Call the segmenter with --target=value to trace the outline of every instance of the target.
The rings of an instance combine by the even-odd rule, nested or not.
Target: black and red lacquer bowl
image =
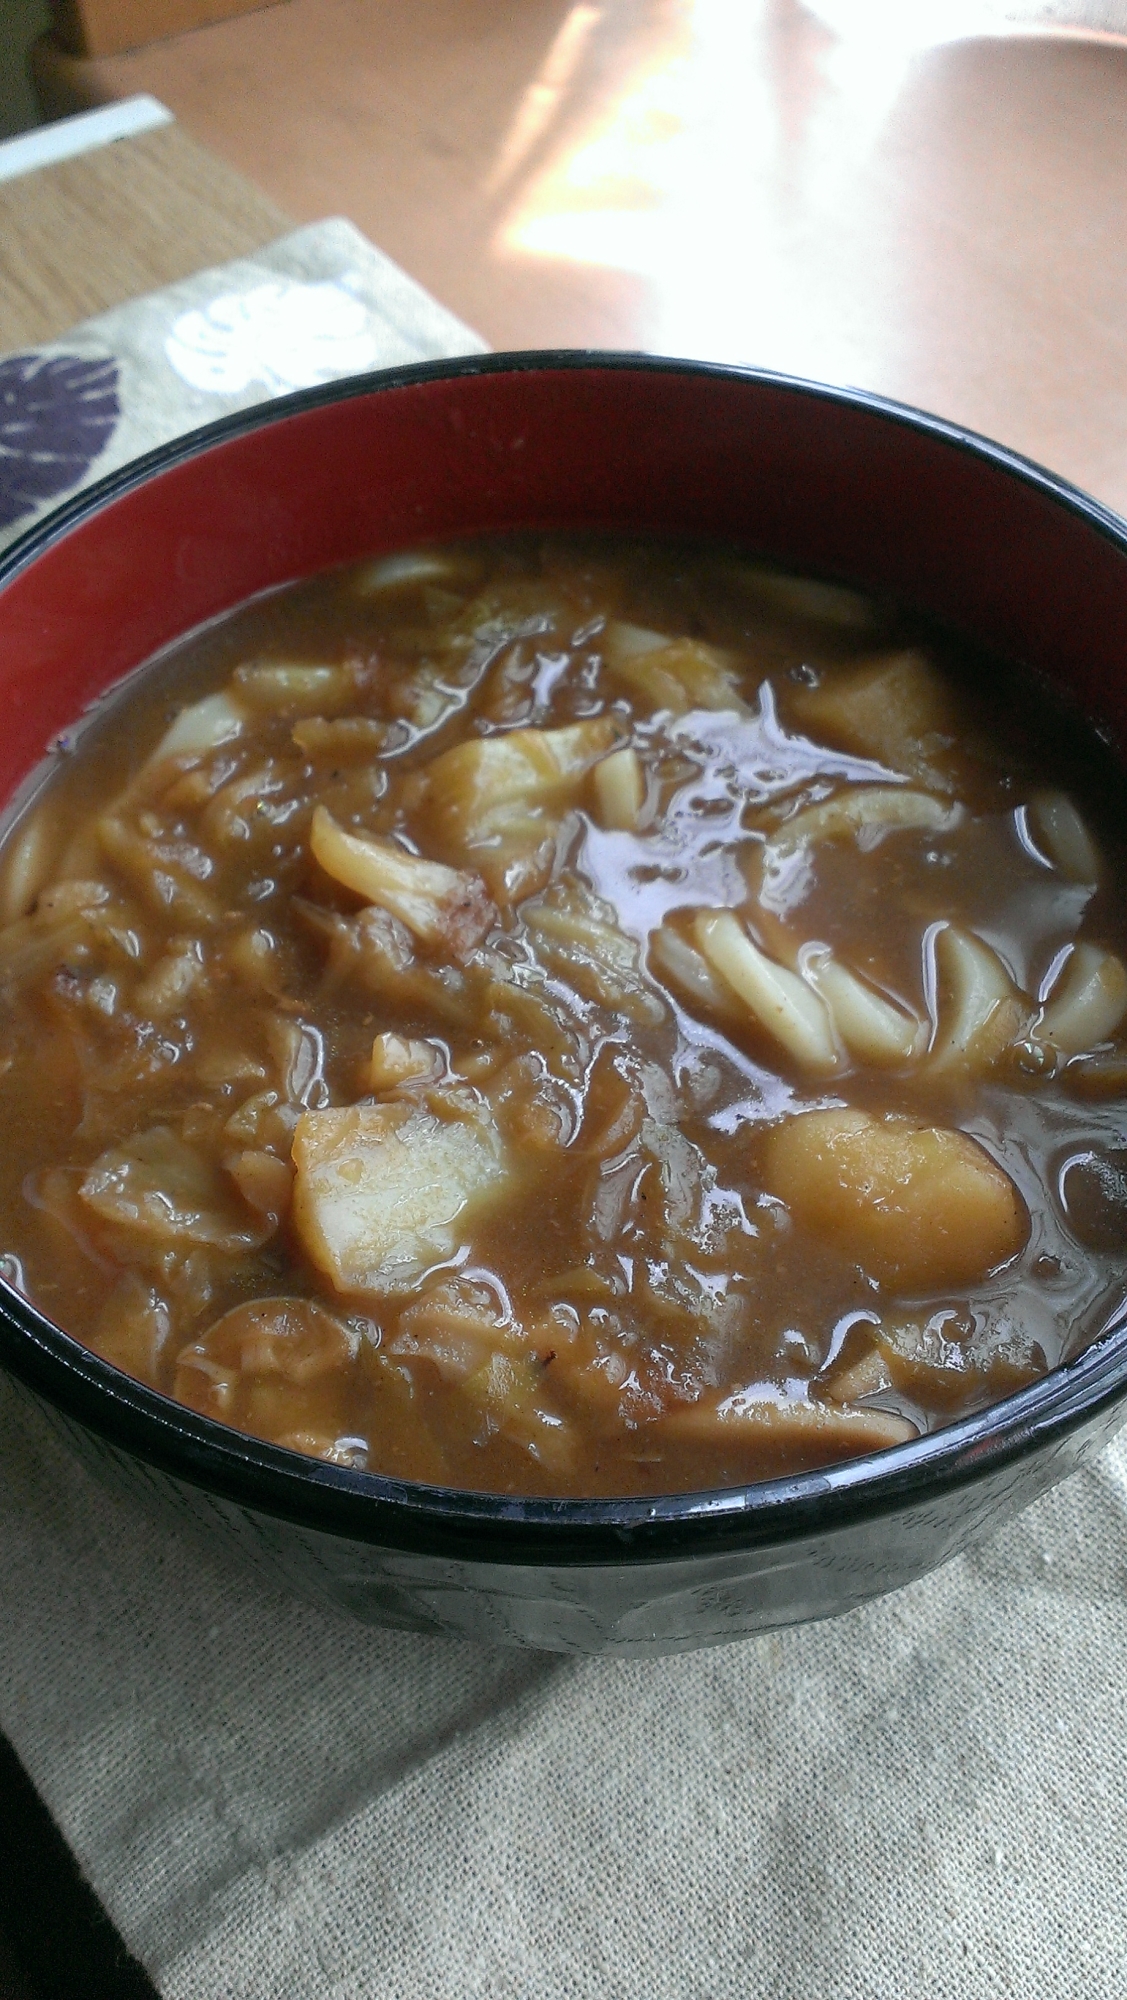
[[[866,396],[759,373],[637,357],[572,354],[486,357],[395,371],[304,393],[216,424],[133,463],[45,520],[0,560],[0,801],[10,796],[56,735],[108,686],[181,634],[261,591],[330,566],[434,537],[519,527],[633,529],[714,534],[801,569],[885,590],[1062,686],[1115,744],[1127,745],[1127,525],[1067,485],[1003,449],[927,416]],[[832,1614],[914,1579],[988,1533],[1106,1443],[1127,1414],[1127,1311],[1077,1358],[1029,1388],[932,1435],[839,1467],[729,1490],[653,1499],[542,1500],[440,1490],[322,1464],[233,1432],[134,1382],[72,1340],[0,1280],[0,1361],[98,1472],[150,1510],[173,1511],[301,1589],[373,1622],[558,1650],[660,1653]]]

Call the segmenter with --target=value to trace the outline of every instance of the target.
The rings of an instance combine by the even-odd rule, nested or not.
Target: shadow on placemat
[[[0,2000],[105,2000],[158,2000],[156,1989],[120,1939],[9,1744],[0,1735]]]

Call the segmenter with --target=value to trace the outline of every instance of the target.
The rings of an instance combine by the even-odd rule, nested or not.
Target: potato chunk
[[[943,680],[922,653],[905,650],[829,676],[820,687],[796,690],[793,699],[794,713],[816,737],[948,790],[953,789],[943,771],[944,757],[958,731],[953,699]]]
[[[292,1216],[310,1258],[340,1292],[394,1293],[410,1287],[426,1268],[446,1258],[470,1236],[484,1210],[494,1205],[506,1190],[511,1171],[499,1133],[481,1099],[467,1089],[432,1095],[426,1107],[400,1100],[305,1112],[296,1125],[292,1156],[297,1171]]]
[[[920,1126],[902,1117],[875,1117],[859,1110],[841,1109],[806,1113],[787,1120],[769,1134],[763,1159],[767,1188],[786,1202],[801,1225],[829,1242],[882,1285],[906,1292],[924,1292],[971,1285],[1016,1254],[1027,1236],[1028,1218],[1017,1188],[979,1144],[958,1131]]]

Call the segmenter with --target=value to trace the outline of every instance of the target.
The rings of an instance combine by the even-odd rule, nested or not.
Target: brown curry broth
[[[853,842],[822,843],[815,870],[774,897],[778,914],[805,935],[850,947],[854,967],[925,1014],[921,938],[929,921],[955,917],[998,945],[1033,986],[1075,925],[1076,896],[1023,853],[1006,815],[1034,783],[1067,784],[1102,841],[1106,867],[1082,931],[1113,946],[1125,932],[1107,796],[1092,796],[1092,750],[1023,679],[1017,727],[1011,677],[877,606],[871,631],[785,614],[725,581],[727,558],[693,548],[547,543],[519,537],[466,549],[465,578],[379,600],[357,596],[355,571],[332,574],[252,604],[159,660],[85,724],[29,811],[51,816],[52,876],[98,876],[120,895],[134,943],[72,963],[56,957],[3,1008],[0,1099],[8,1142],[0,1183],[0,1238],[23,1287],[55,1320],[141,1377],[171,1392],[179,1355],[239,1300],[281,1295],[318,1298],[361,1325],[355,1359],[301,1386],[267,1372],[241,1390],[227,1414],[248,1430],[401,1475],[495,1490],[596,1493],[717,1486],[842,1455],[819,1440],[666,1436],[664,1417],[702,1397],[764,1381],[801,1396],[830,1355],[846,1361],[887,1301],[857,1267],[795,1226],[760,1183],[759,1134],[782,1114],[826,1102],[898,1110],[975,1135],[1014,1179],[1032,1216],[1028,1243],[1016,1260],[965,1297],[912,1300],[916,1319],[947,1308],[941,1331],[969,1365],[874,1398],[926,1429],[1029,1380],[1059,1358],[1062,1327],[1090,1338],[1121,1264],[1076,1245],[1051,1194],[1054,1161],[1122,1134],[1122,1105],[1078,1103],[1058,1082],[960,1082],[851,1067],[844,1077],[809,1079],[759,1031],[709,1021],[660,987],[666,1015],[651,1024],[588,1001],[578,1004],[578,1068],[536,1089],[515,1077],[517,1113],[545,1097],[570,1130],[529,1159],[522,1186],[477,1231],[460,1275],[526,1331],[509,1339],[514,1415],[505,1421],[481,1384],[451,1384],[403,1331],[418,1297],[337,1299],[287,1227],[254,1247],[140,1259],[129,1232],[100,1227],[75,1197],[82,1174],[115,1140],[164,1124],[216,1162],[232,1152],[221,1127],[242,1101],[276,1084],[287,1022],[316,1028],[324,1052],[306,1102],[348,1103],[365,1096],[364,1063],[379,1029],[442,1039],[451,1065],[488,1089],[522,1044],[509,1020],[482,1037],[471,1013],[387,1005],[347,976],[326,981],[326,941],[290,898],[348,917],[360,903],[316,868],[303,844],[314,802],[372,833],[402,832],[427,851],[416,773],[463,733],[566,723],[622,706],[625,687],[601,662],[596,619],[607,614],[738,650],[748,702],[769,675],[782,729],[798,731],[804,690],[849,661],[920,640],[953,677],[971,748],[957,756],[960,795],[978,816],[944,837],[901,830],[860,858]],[[244,838],[220,850],[211,802],[170,804],[167,769],[122,816],[215,904],[205,949],[218,966],[209,987],[155,1024],[138,1024],[129,1000],[169,939],[193,933],[191,908],[162,915],[100,852],[90,818],[139,769],[177,709],[257,658],[359,663],[354,714],[376,716],[394,731],[384,759],[309,759],[293,748],[293,718],[264,718],[260,735],[213,752],[202,767],[267,774],[248,794]],[[578,871],[642,944],[664,912],[738,900],[721,836],[746,838],[713,773],[696,776],[639,701],[635,725],[664,804],[676,801],[680,848],[642,834],[607,834],[585,809],[568,815],[554,872]],[[650,1076],[650,1112],[711,1161],[721,1225],[709,1243],[667,1237],[661,1167],[627,1125],[611,1172],[598,1148],[647,1064],[670,1080]],[[457,712],[421,731],[410,725],[413,680],[470,601],[502,622],[462,668]],[[280,945],[267,992],[226,958],[233,935],[263,925]],[[500,947],[522,957],[529,905],[516,905]],[[840,778],[872,767],[839,754],[825,760]],[[618,1228],[587,1222],[596,1196]]]

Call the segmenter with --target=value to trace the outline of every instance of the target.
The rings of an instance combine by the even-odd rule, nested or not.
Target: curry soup
[[[790,576],[717,547],[524,536],[385,557],[269,596],[186,641],[120,689],[61,746],[9,830],[1,859],[0,1269],[59,1324],[130,1374],[222,1422],[335,1463],[478,1490],[594,1496],[718,1487],[884,1449],[1025,1385],[1097,1333],[1122,1286],[1127,1226],[1127,934],[1121,850],[1107,822],[1123,805],[1109,761],[1030,684],[854,592]]]

